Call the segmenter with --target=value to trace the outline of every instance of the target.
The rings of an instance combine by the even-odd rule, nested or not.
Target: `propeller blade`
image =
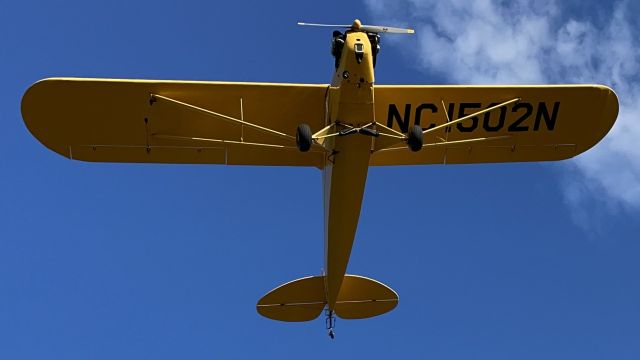
[[[351,29],[355,31],[363,31],[371,33],[386,33],[409,34],[413,34],[415,31],[412,29],[408,29],[391,27],[371,25],[362,25],[359,20],[354,20],[354,23],[349,25],[341,24],[339,25],[331,24],[307,23],[301,22],[296,23],[301,26],[331,27],[334,28],[344,28]]]
[[[298,22],[297,24],[301,26],[309,26],[324,27],[343,28],[350,28],[353,26],[351,25],[338,25],[326,24],[310,23]]]
[[[410,29],[390,27],[383,26],[367,25],[361,25],[359,29],[367,32],[378,33],[386,33],[407,34],[411,34],[415,33],[414,29]]]

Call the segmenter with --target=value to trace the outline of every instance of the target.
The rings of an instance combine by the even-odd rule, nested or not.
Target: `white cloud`
[[[509,2],[497,0],[405,0],[399,1],[365,0],[376,22],[386,24],[411,23],[417,30],[417,47],[414,53],[409,53],[412,59],[419,59],[419,68],[450,83],[493,84],[497,83],[520,84],[559,83],[599,83],[608,85],[615,89],[620,99],[620,111],[618,121],[608,136],[594,148],[566,163],[567,175],[565,183],[566,202],[574,208],[577,220],[589,218],[582,212],[578,214],[577,209],[594,200],[604,203],[609,207],[622,207],[633,210],[640,210],[640,48],[639,31],[630,21],[633,11],[628,1],[619,1],[607,7],[597,2],[577,5],[591,6],[588,13],[579,18],[576,12],[566,9],[568,3],[554,0],[518,0]]]

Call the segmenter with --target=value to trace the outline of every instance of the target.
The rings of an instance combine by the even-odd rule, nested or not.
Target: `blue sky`
[[[59,2],[2,0],[0,18],[0,233],[0,359],[279,358],[357,358],[514,359],[637,359],[640,355],[640,318],[639,163],[634,134],[638,134],[637,105],[638,24],[628,18],[636,3],[565,2],[541,1],[532,6],[520,1],[505,9],[493,1],[479,1],[464,7],[460,1],[342,2],[249,2],[165,1]],[[368,23],[416,26],[414,38],[385,38],[376,71],[378,83],[417,84],[472,82],[600,82],[614,86],[622,100],[621,119],[608,139],[587,154],[563,163],[508,164],[371,168],[349,272],[378,279],[398,291],[401,303],[392,313],[361,321],[338,320],[336,341],[327,339],[323,319],[301,324],[278,323],[258,316],[254,304],[266,292],[285,281],[319,273],[323,264],[321,178],[315,169],[168,165],[96,164],[70,161],[46,149],[29,134],[20,117],[20,98],[29,85],[41,78],[58,76],[326,83],[331,75],[330,31],[295,27],[297,21],[348,23],[357,17]],[[488,37],[494,36],[499,28],[522,52],[487,58]],[[465,57],[456,52],[458,44],[476,39],[478,52]],[[474,76],[479,60],[501,70]],[[448,50],[452,59],[445,67],[437,56]],[[469,25],[474,17],[486,26],[483,33]],[[460,26],[445,27],[448,19]]]

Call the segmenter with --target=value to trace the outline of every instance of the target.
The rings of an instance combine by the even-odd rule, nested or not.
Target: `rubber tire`
[[[422,128],[418,125],[414,125],[414,126],[410,128],[408,134],[407,144],[409,148],[412,152],[416,152],[422,149],[423,145],[423,132]]]
[[[298,125],[296,133],[296,144],[298,148],[301,152],[307,152],[311,148],[312,142],[312,133],[309,125],[305,123],[302,123]]]

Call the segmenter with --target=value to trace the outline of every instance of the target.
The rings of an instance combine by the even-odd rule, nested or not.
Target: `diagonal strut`
[[[182,106],[187,108],[213,117],[220,120],[249,127],[265,133],[289,140],[295,141],[295,137],[269,128],[258,125],[238,119],[206,109],[161,95],[151,94],[150,104],[152,104],[156,101],[160,100]]]

